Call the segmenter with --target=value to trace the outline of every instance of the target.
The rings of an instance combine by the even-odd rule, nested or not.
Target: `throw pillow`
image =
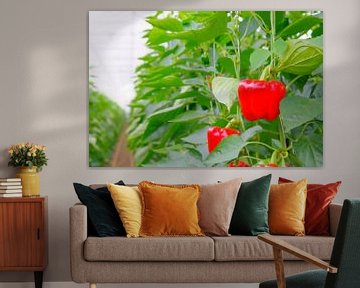
[[[329,219],[329,208],[330,204],[336,195],[339,187],[342,181],[338,181],[334,183],[322,184],[307,184],[307,195],[305,217],[305,233],[308,235],[329,236],[329,226],[330,228]],[[279,178],[278,183],[289,183],[293,182],[293,181],[280,177]]]
[[[141,211],[142,209],[140,193],[139,189],[136,187],[120,186],[112,184],[108,184],[108,188],[110,192],[115,205],[116,209],[125,228],[127,237],[139,237],[139,232],[141,224]]]
[[[307,179],[303,179],[297,182],[281,184],[275,184],[271,185],[269,199],[269,226],[271,235],[272,234],[303,236],[305,232],[304,222],[306,202],[306,193]]]
[[[198,202],[198,206],[200,214],[200,219],[199,224],[204,233],[208,235],[221,236],[229,236],[229,229],[231,220],[240,186],[242,182],[242,178],[238,178],[229,181],[215,184],[202,185],[200,186],[201,192],[200,198]]]
[[[268,207],[269,193],[271,178],[271,174],[270,174],[251,181],[242,183],[237,197],[235,206],[230,225],[229,233],[235,235],[250,235],[255,236],[262,233],[269,233],[268,220]]]
[[[142,218],[142,222],[140,232],[140,236],[172,236],[176,235],[181,236],[202,236],[203,234],[198,224],[199,219],[198,216],[197,202],[200,194],[200,189],[198,185],[187,185],[177,186],[157,184],[148,181],[144,181],[138,184],[141,194],[143,207]]]
[[[80,201],[87,207],[87,211],[89,227],[93,230],[95,236],[103,237],[108,236],[126,236],[125,230],[122,224],[115,207],[109,191],[108,191],[107,187],[102,187],[97,189],[93,189],[87,186],[83,185],[79,183],[73,183],[74,188],[77,195]],[[115,184],[121,185],[125,185],[121,180]]]

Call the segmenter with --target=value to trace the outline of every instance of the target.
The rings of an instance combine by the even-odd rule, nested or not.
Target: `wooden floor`
[[[215,283],[217,284],[98,284],[96,288],[258,288],[258,284],[221,284]],[[43,288],[88,288],[89,284],[78,284],[71,282],[44,282]],[[34,284],[30,282],[18,283],[0,282],[0,288],[34,288]]]

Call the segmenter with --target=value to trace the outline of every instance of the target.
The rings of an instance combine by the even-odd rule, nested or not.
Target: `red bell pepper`
[[[259,167],[272,168],[276,168],[279,167],[277,164],[273,163],[269,163],[267,164],[260,164],[255,167]]]
[[[271,121],[278,117],[280,112],[279,107],[280,101],[285,97],[286,93],[286,87],[282,82],[274,80],[269,81],[261,80],[255,80],[247,79],[241,81],[238,88],[238,95],[239,101],[244,118],[250,121],[254,121],[262,118]]]
[[[223,128],[215,126],[214,127],[210,127],[207,132],[208,146],[208,150],[210,154],[222,140],[227,137],[231,135],[240,135],[240,131],[230,128]]]
[[[235,160],[231,162],[228,165],[228,167],[250,167],[250,166],[247,162],[243,161],[237,161]]]

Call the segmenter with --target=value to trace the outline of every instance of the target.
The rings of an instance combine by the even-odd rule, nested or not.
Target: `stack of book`
[[[19,178],[0,178],[0,198],[9,197],[22,197],[22,190],[21,179]]]

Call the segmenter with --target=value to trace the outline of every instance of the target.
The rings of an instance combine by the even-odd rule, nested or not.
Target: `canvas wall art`
[[[225,167],[231,169],[242,167],[322,167],[323,161],[323,11],[90,11],[89,19],[89,167],[186,167],[190,168]]]

